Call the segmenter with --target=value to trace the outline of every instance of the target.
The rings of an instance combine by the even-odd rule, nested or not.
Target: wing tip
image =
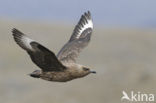
[[[92,31],[93,27],[93,22],[91,17],[91,13],[88,9],[88,11],[84,12],[81,16],[80,20],[79,20],[77,25],[75,27],[72,35],[69,41],[71,41],[79,38],[83,32],[87,29],[91,29]]]
[[[93,28],[93,24],[90,11],[88,10],[86,13],[85,11],[83,15],[81,15],[80,21],[79,19],[78,25],[80,25],[82,27],[87,24],[90,24],[90,27]]]
[[[83,14],[87,19],[91,19],[91,12],[89,10]]]
[[[31,50],[32,48],[30,44],[33,40],[29,38],[23,33],[17,29],[15,28],[12,29],[12,34],[15,41],[20,47],[26,50]]]
[[[12,34],[14,37],[15,38],[21,38],[24,34],[22,32],[15,28],[12,29]]]
[[[12,29],[12,34],[16,42],[17,42],[17,40],[21,39],[24,34],[17,29],[15,28]]]
[[[86,20],[86,24],[89,23],[91,23],[92,25],[93,26],[93,21],[92,22],[91,12],[88,10],[89,11],[85,12],[84,13],[81,18],[82,18],[82,21]],[[92,28],[93,28],[93,27],[92,27]]]
[[[12,33],[16,33],[20,31],[19,30],[15,28],[13,28],[12,31]]]
[[[18,30],[15,28],[13,28],[12,31],[12,33],[16,33]]]
[[[83,28],[87,29],[85,28],[92,28],[93,30],[93,21],[92,20],[90,11],[88,10],[86,13],[85,11],[83,15],[82,15],[78,24],[78,26],[80,26],[81,30]]]

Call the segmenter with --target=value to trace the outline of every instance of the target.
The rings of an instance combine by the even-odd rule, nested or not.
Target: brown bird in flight
[[[76,63],[76,59],[81,50],[87,46],[90,40],[93,28],[93,24],[90,12],[88,12],[90,11],[86,12],[82,15],[71,36],[69,40],[62,48],[57,55],[57,56],[51,51],[34,40],[31,39],[26,35],[18,30],[14,28],[12,31],[14,39],[19,46],[25,50],[29,54],[31,59],[37,66],[41,68],[41,70],[36,70],[30,74],[30,76],[36,78],[40,78],[44,80],[60,82],[64,82],[69,81],[74,79],[83,77],[91,73],[97,73],[94,71],[92,71],[87,67]]]

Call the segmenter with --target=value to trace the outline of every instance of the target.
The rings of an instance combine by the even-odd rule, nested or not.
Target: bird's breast
[[[64,82],[71,80],[75,78],[69,73],[70,72],[64,71],[62,72],[43,72],[41,76],[41,80],[42,79],[50,81]]]

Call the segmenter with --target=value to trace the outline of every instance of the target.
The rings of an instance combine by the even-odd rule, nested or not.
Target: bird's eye
[[[86,68],[84,66],[83,70],[85,71],[88,71],[89,69],[90,68]]]

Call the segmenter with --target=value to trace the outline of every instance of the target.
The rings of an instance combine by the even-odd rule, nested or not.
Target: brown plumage
[[[91,37],[93,27],[93,23],[92,21],[90,12],[88,10],[88,12],[81,16],[81,18],[76,26],[70,39],[63,47],[55,57],[55,54],[54,53],[43,46],[34,40],[31,39],[25,35],[25,34],[14,28],[12,31],[14,39],[19,46],[25,50],[29,54],[31,59],[37,66],[41,68],[41,70],[37,70],[31,73],[30,76],[35,78],[39,78],[50,81],[65,82],[74,79],[78,78],[83,77],[91,73],[97,73],[94,71],[92,71],[88,68],[82,65],[78,64],[76,64],[76,59],[81,50],[88,45],[89,42]]]

